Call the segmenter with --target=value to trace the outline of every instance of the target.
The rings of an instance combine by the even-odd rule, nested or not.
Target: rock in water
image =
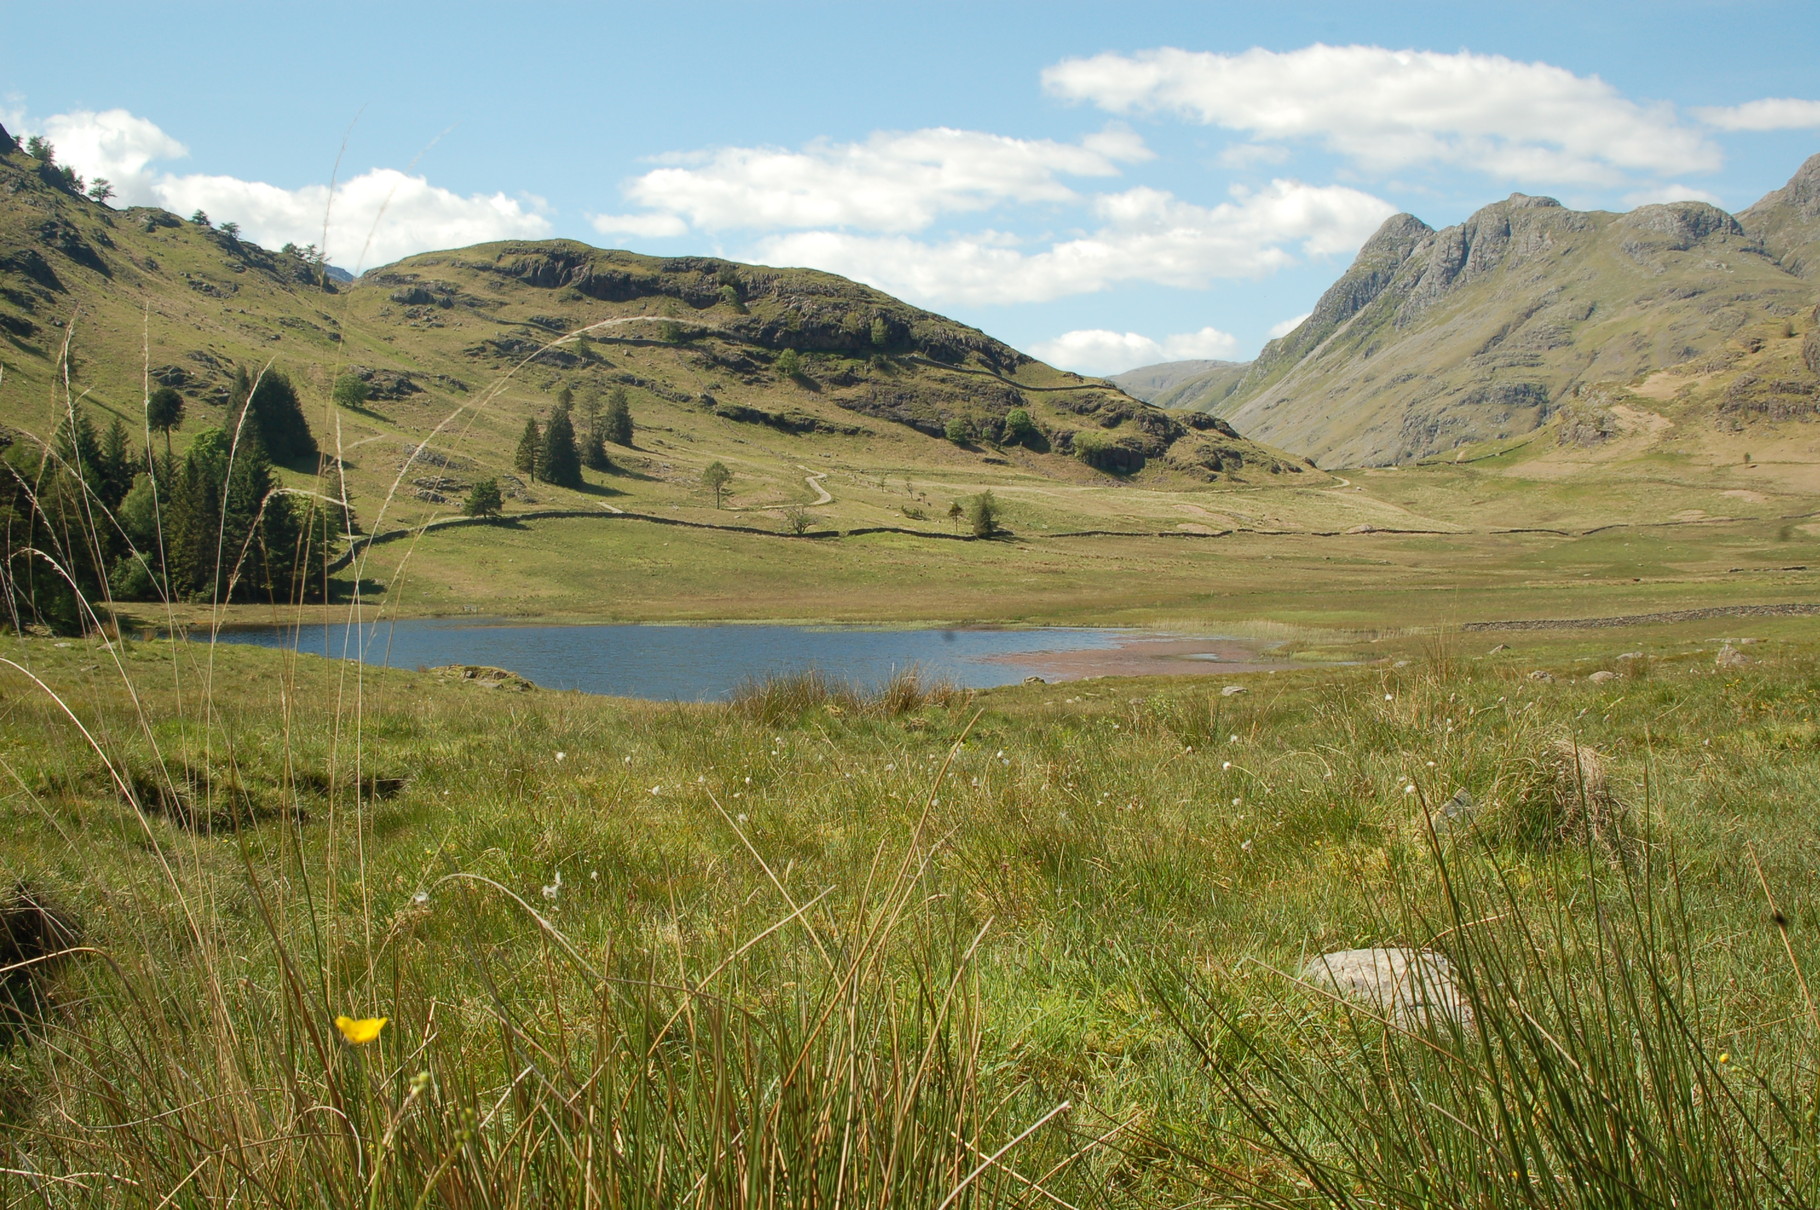
[[[1312,959],[1302,969],[1304,980],[1376,1009],[1399,1026],[1407,1028],[1429,1028],[1449,1024],[1464,1029],[1472,1024],[1472,1010],[1456,981],[1447,957],[1433,951],[1404,948],[1371,948],[1331,952]]]

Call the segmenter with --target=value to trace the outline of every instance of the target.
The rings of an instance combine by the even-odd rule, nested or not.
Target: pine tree
[[[173,487],[166,519],[165,540],[172,593],[181,599],[200,594],[209,595],[216,583],[216,569],[220,560],[221,490],[226,481],[228,466],[228,436],[220,428],[210,428],[197,435],[191,444]]]
[[[540,427],[534,417],[527,419],[514,459],[514,467],[518,472],[535,478],[539,476],[541,459],[543,452],[543,440]]]
[[[590,398],[584,405],[584,423],[580,432],[580,441],[582,462],[587,469],[604,472],[612,470],[613,464],[604,447],[606,428],[601,403],[597,398]]]
[[[542,463],[539,476],[547,482],[569,488],[580,488],[583,484],[580,452],[577,448],[573,426],[568,406],[557,406],[543,435]]]
[[[624,387],[616,387],[609,395],[603,420],[603,439],[626,448],[632,446],[634,433],[633,419],[629,407],[629,399]]]
[[[111,510],[119,506],[129,491],[139,467],[126,426],[117,416],[112,422],[102,439],[99,459],[101,486],[100,495],[104,504]]]
[[[503,499],[496,479],[488,478],[476,482],[464,502],[464,511],[468,516],[480,518],[492,518],[500,515],[503,508]]]
[[[274,367],[268,367],[259,375],[246,397],[247,420],[244,429],[254,432],[269,458],[275,462],[288,463],[318,457],[319,449],[306,421],[297,393],[286,376]]]

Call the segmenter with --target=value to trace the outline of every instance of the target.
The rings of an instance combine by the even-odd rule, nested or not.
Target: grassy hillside
[[[1223,367],[1153,397],[1166,406],[1213,410],[1249,433],[1332,466],[1405,462],[1487,439],[1522,436],[1600,381],[1620,381],[1702,357],[1753,327],[1794,317],[1815,302],[1804,249],[1820,236],[1814,203],[1815,161],[1783,188],[1735,218],[1701,202],[1646,206],[1624,214],[1572,212],[1550,199],[1514,195],[1439,233],[1407,214],[1389,219],[1297,330],[1271,343],[1242,375]]]
[[[85,406],[140,426],[148,385],[175,386],[191,403],[176,440],[222,420],[233,372],[275,366],[297,380],[321,445],[338,457],[325,481],[363,516],[423,520],[477,476],[512,472],[511,457],[526,418],[546,415],[565,386],[583,407],[616,388],[627,390],[642,431],[670,434],[661,450],[620,451],[622,474],[578,494],[524,486],[517,500],[585,506],[638,484],[692,484],[707,461],[737,457],[745,504],[802,498],[799,459],[830,453],[858,461],[952,468],[1015,465],[1037,479],[1188,485],[1299,473],[1303,464],[1243,440],[1216,419],[1169,416],[1102,384],[1054,370],[974,330],[832,275],[693,258],[662,260],[561,241],[501,244],[411,258],[348,283],[327,282],[303,255],[273,254],[221,231],[149,209],[115,211],[62,189],[55,174],[17,149],[0,156],[0,336],[5,336],[0,425],[46,438],[68,409],[63,377]],[[369,401],[358,409],[331,403],[333,383],[350,375],[364,383]],[[1014,409],[1031,418],[1023,435],[1005,429]]]

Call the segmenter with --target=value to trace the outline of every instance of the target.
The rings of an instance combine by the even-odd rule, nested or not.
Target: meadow
[[[1432,1206],[1812,1205],[1819,1196],[1812,874],[1820,768],[1816,650],[1804,619],[1741,618],[1622,630],[1493,634],[1395,626],[1353,641],[1372,663],[1247,677],[1240,695],[1207,680],[1101,680],[960,694],[907,680],[870,697],[815,678],[755,687],[728,704],[670,705],[505,689],[232,646],[100,638],[0,640],[9,957],[0,1185],[7,1205]],[[1426,946],[1452,959],[1474,1023],[1415,1027],[1318,991],[1298,974],[1310,955],[1372,944]],[[1465,826],[1432,826],[1461,789],[1476,805]],[[338,1032],[336,1018],[387,1023],[360,1045]]]

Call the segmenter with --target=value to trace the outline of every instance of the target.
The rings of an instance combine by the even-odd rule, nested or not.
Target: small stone
[[[1533,670],[1528,675],[1528,679],[1538,682],[1551,683],[1556,680],[1554,675],[1544,670]]]
[[[1749,657],[1738,651],[1729,643],[1725,643],[1715,657],[1715,665],[1721,667],[1742,667],[1753,662]]]
[[[1475,812],[1476,804],[1472,795],[1462,787],[1440,807],[1433,820],[1436,831],[1443,831],[1468,824]]]
[[[1398,1026],[1430,1028],[1446,1023],[1463,1028],[1471,1026],[1472,1012],[1445,956],[1431,951],[1405,948],[1373,948],[1332,952],[1312,959],[1303,967],[1302,978],[1387,1014]]]
[[[1509,645],[1501,643],[1491,648],[1488,654],[1498,654],[1510,650]]]
[[[1644,653],[1635,651],[1622,653],[1615,657],[1618,661],[1630,661],[1644,658]]]
[[[1616,674],[1609,670],[1600,670],[1592,673],[1588,678],[1589,682],[1596,684],[1604,684],[1616,679]]]
[[[1222,697],[1229,697],[1245,693],[1247,692],[1247,688],[1239,685],[1226,685],[1221,690]]]
[[[1402,659],[1394,662],[1393,667],[1399,669],[1408,667],[1410,665],[1410,661],[1406,659]]]

